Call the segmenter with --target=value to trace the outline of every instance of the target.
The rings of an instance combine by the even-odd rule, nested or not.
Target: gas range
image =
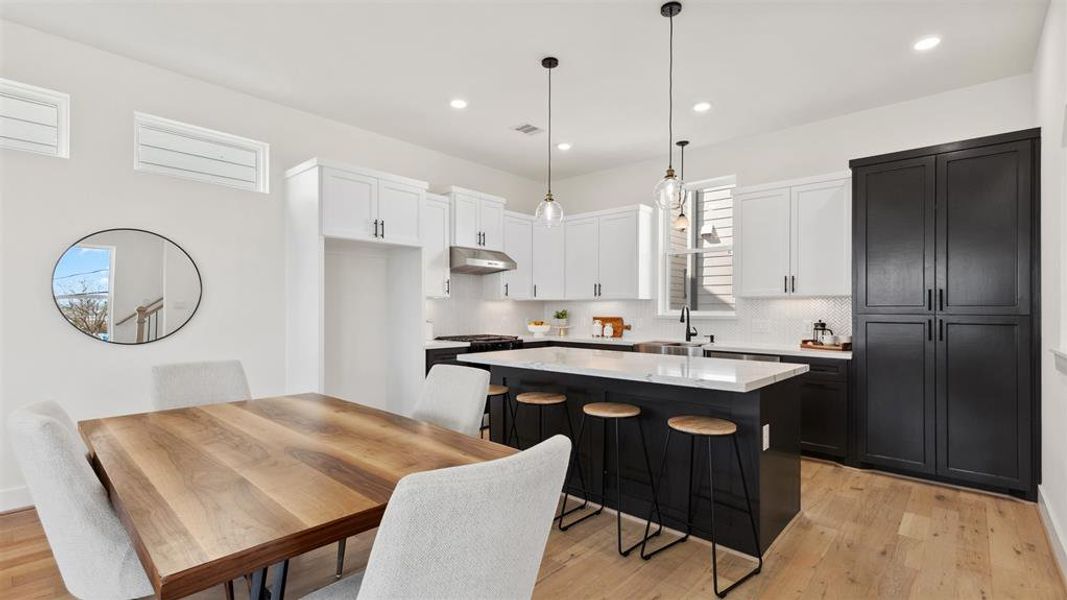
[[[491,334],[477,334],[473,335],[438,336],[437,340],[467,342],[470,344],[468,352],[483,352],[501,350],[507,350],[520,348],[524,345],[522,341],[518,336]]]

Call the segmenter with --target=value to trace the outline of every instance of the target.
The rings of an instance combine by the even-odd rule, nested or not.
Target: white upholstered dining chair
[[[390,498],[377,533],[365,571],[312,593],[306,600],[403,598],[526,599],[532,594],[566,472],[571,444],[566,436],[557,435],[534,447],[504,459],[413,474],[401,479]]]
[[[153,401],[155,408],[160,410],[251,399],[251,393],[241,361],[236,360],[165,364],[154,366],[152,370],[153,384]]]
[[[73,422],[56,403],[44,402],[17,409],[7,419],[7,427],[15,454],[34,501],[38,515],[67,590],[77,598],[106,600],[140,598],[154,593],[126,531],[111,506],[107,492],[96,476],[86,458],[85,448],[73,427]]]
[[[430,422],[473,437],[478,437],[481,428],[489,385],[490,375],[487,370],[453,365],[434,365],[426,377],[421,397],[412,415],[416,419]]]

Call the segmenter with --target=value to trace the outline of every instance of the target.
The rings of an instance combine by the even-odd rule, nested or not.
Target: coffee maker
[[[833,330],[827,327],[826,323],[818,319],[813,325],[812,339],[814,343],[821,345],[825,345],[830,343],[833,335]]]

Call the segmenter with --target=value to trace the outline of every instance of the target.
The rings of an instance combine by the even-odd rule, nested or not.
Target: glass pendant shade
[[[562,206],[554,200],[550,193],[540,203],[536,209],[535,214],[535,219],[538,224],[548,228],[558,227],[562,224],[564,215]]]
[[[658,207],[665,210],[669,210],[673,208],[678,199],[681,188],[681,183],[680,179],[676,177],[673,169],[668,169],[664,178],[658,183],[654,189],[654,197]]]
[[[684,231],[689,228],[690,222],[688,218],[683,211],[673,219],[672,228],[677,231]]]

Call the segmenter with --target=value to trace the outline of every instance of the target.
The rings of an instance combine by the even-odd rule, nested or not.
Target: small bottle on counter
[[[596,338],[604,336],[604,325],[602,321],[598,320],[593,320],[593,333],[592,337]]]

